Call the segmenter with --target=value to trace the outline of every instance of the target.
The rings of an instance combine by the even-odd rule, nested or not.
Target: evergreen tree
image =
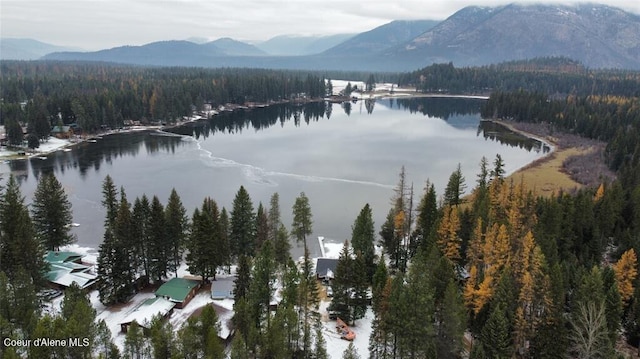
[[[217,335],[220,325],[211,323],[209,320],[205,320],[201,317],[193,317],[192,315],[178,332],[179,352],[182,357],[192,359],[209,357],[218,359],[223,357],[219,351],[222,348],[214,346],[215,340],[218,340]],[[208,314],[210,318],[215,316],[215,310],[212,315]],[[209,339],[213,347],[209,348]],[[207,306],[206,308],[214,309],[210,306]]]
[[[477,340],[475,340],[472,347],[471,352],[469,356],[469,359],[486,359],[488,358],[484,352],[484,348],[481,342]]]
[[[296,264],[291,258],[288,258],[282,270],[282,283],[283,287],[281,292],[282,300],[277,308],[275,320],[281,322],[284,328],[285,342],[284,344],[288,353],[293,353],[298,351],[298,345],[300,332],[299,328],[298,313],[296,308],[299,296],[299,291],[300,273]]]
[[[36,326],[32,334],[32,338],[46,338],[54,340],[59,339],[64,330],[64,324],[62,319],[59,315],[55,318],[48,314],[43,315],[45,316],[40,317]],[[28,350],[28,354],[30,358],[48,358],[65,357],[64,347],[44,346],[29,345]],[[15,356],[15,358],[20,358],[16,353],[7,353],[7,351],[14,348],[8,347],[10,348],[3,347],[3,358]],[[2,338],[9,338],[9,336],[3,335],[6,333],[2,333]]]
[[[360,357],[357,352],[354,345],[353,346],[353,342],[350,342],[348,347],[347,348],[343,353],[342,359],[360,359]]]
[[[138,323],[134,321],[129,326],[126,335],[125,334],[124,351],[125,357],[131,359],[145,359],[150,357],[151,351],[150,344],[148,340],[143,333],[143,329]]]
[[[268,239],[274,243],[274,249],[276,262],[284,264],[290,256],[290,250],[289,235],[284,225],[281,221],[281,217],[279,201],[279,193],[274,193],[270,199],[269,209],[267,214],[268,230]]]
[[[434,184],[427,181],[425,188],[425,192],[418,206],[418,213],[416,223],[416,235],[418,239],[418,243],[410,249],[411,253],[415,255],[418,245],[424,248],[428,245],[427,241],[435,231],[438,218],[437,199]]]
[[[293,220],[291,232],[295,237],[298,243],[303,242],[306,248],[306,238],[313,232],[312,227],[312,215],[308,197],[304,193],[302,191],[296,199],[293,208]]]
[[[47,110],[46,101],[45,97],[39,92],[37,92],[32,100],[28,102],[26,108],[25,107],[27,122],[27,129],[29,133],[36,134],[41,139],[46,139],[49,137],[51,130],[51,125],[49,119],[49,114]]]
[[[250,359],[251,357],[247,347],[246,346],[243,333],[237,332],[234,336],[231,344],[231,348],[230,359]]]
[[[168,235],[166,228],[165,217],[165,210],[158,197],[154,196],[151,201],[150,211],[147,224],[148,232],[148,243],[147,243],[149,263],[149,276],[157,283],[161,283],[163,278],[167,277],[168,267],[172,256]]]
[[[57,250],[62,246],[70,244],[75,241],[75,236],[71,233],[72,211],[71,205],[62,186],[53,174],[47,174],[41,178],[36,189],[31,207],[32,217],[36,234],[39,239],[48,250]]]
[[[132,266],[140,277],[148,279],[150,271],[149,260],[149,250],[148,246],[150,241],[149,236],[150,228],[148,228],[150,215],[150,204],[145,194],[141,198],[137,198],[135,199],[132,211],[132,235],[133,243],[131,244],[132,250]]]
[[[452,278],[448,283],[440,306],[436,308],[437,338],[435,341],[439,358],[458,357],[462,348],[463,338],[465,327],[465,310],[463,302],[457,287]]]
[[[558,359],[566,357],[567,341],[567,329],[564,308],[566,301],[565,287],[560,265],[557,263],[550,267],[549,275],[550,291],[550,305],[546,312],[546,316],[541,324],[537,329],[535,334],[531,342],[530,352],[532,357],[539,358],[553,358]]]
[[[230,240],[232,252],[232,256],[237,259],[242,255],[254,256],[255,251],[256,221],[252,203],[248,193],[242,185],[234,198],[230,222]]]
[[[487,358],[506,359],[511,358],[513,354],[511,339],[508,322],[504,314],[504,309],[498,304],[492,311],[482,331],[481,340],[482,340],[483,348]]]
[[[174,187],[172,190],[165,208],[165,223],[167,242],[169,246],[169,250],[170,260],[168,266],[168,271],[175,272],[177,277],[177,271],[183,259],[183,251],[185,247],[189,226],[187,213],[177,192]]]
[[[313,315],[318,309],[319,301],[317,282],[309,254],[308,248],[305,246],[304,256],[298,289],[298,306],[299,310],[298,317],[298,322],[302,324],[301,336],[302,338],[302,352],[306,355],[310,355],[312,350],[312,334],[311,330],[314,324],[311,320],[317,320],[317,316]]]
[[[177,353],[177,346],[173,328],[170,322],[165,320],[162,316],[155,316],[151,321],[149,330],[150,334],[151,350],[152,357],[155,359],[172,359]]]
[[[368,203],[363,208],[352,226],[352,237],[351,242],[355,253],[360,253],[364,260],[366,268],[367,276],[370,280],[371,279],[375,270],[375,251],[374,247],[375,237],[375,232],[371,209]]]
[[[103,181],[102,191],[103,197],[102,204],[106,211],[105,227],[114,225],[118,212],[118,202],[117,198],[118,194],[116,187],[111,177],[108,174]]]
[[[246,297],[249,290],[250,285],[251,281],[251,258],[247,256],[241,256],[238,261],[238,266],[236,276],[234,283],[234,299],[236,302],[240,299]]]
[[[344,96],[350,96],[353,91],[353,88],[350,82],[349,81],[343,91]]]
[[[394,213],[394,209],[390,209],[387,215],[386,219],[381,228],[380,235],[381,239],[381,243],[385,251],[389,257],[392,268],[397,268],[398,266],[401,255],[399,250],[400,246],[400,236],[396,234],[395,223],[394,219],[395,215]]]
[[[285,263],[290,257],[290,253],[291,245],[289,241],[289,234],[283,223],[281,223],[276,234],[276,241],[274,242],[274,246],[275,258],[277,263]]]
[[[487,223],[488,219],[489,205],[489,181],[490,171],[488,167],[489,165],[487,158],[483,156],[480,163],[480,171],[477,177],[477,185],[474,191],[472,210],[473,213],[482,220],[482,223]]]
[[[326,346],[326,341],[322,332],[322,328],[321,324],[316,326],[315,339],[315,344],[314,357],[317,359],[329,359]]]
[[[270,323],[270,329],[261,336],[261,343],[260,356],[266,358],[287,358],[292,357],[292,352],[289,343],[289,336],[293,329],[295,329],[295,325],[289,327],[288,319],[287,317],[292,311],[288,308],[282,311],[282,308],[278,308],[273,316],[273,318]]]
[[[607,288],[605,303],[605,313],[607,321],[607,326],[609,333],[609,338],[611,343],[615,344],[618,338],[619,334],[620,325],[623,313],[623,304],[616,283],[614,283]]]
[[[354,299],[353,286],[354,268],[351,250],[348,241],[345,242],[339,256],[332,284],[334,295],[331,305],[333,310],[337,313],[337,316],[347,323],[351,323],[354,321],[353,314]]]
[[[22,145],[23,140],[23,136],[24,136],[22,127],[19,122],[14,119],[9,118],[5,120],[5,125],[6,137],[9,144],[14,146],[18,146]]]
[[[366,91],[369,92],[375,90],[376,84],[375,80],[375,76],[372,74],[370,74],[366,82],[365,87]]]
[[[270,237],[269,230],[269,222],[267,212],[260,201],[256,214],[256,245],[258,250]]]
[[[100,246],[98,258],[98,288],[100,301],[106,305],[126,302],[134,293],[135,268],[132,268],[131,263],[132,243],[136,242],[131,238],[132,229],[130,205],[122,188],[120,194],[121,196],[120,203],[117,207],[116,217],[111,225],[107,220],[103,242]],[[110,205],[109,198],[111,191],[103,191],[105,198],[103,202],[106,206]],[[107,206],[107,211],[110,211]]]
[[[75,346],[70,346],[66,348],[67,352],[67,357],[74,358],[88,358],[92,356],[97,336],[97,327],[95,322],[96,316],[96,311],[92,306],[87,295],[83,289],[79,287],[76,283],[72,283],[66,290],[61,307],[61,314],[65,322],[65,329],[64,334],[69,338],[78,338],[87,339],[87,345]]]
[[[254,266],[252,275],[252,279],[249,286],[248,302],[254,314],[254,322],[256,329],[266,332],[270,331],[270,321],[271,317],[270,310],[270,304],[275,292],[276,266],[274,259],[273,247],[270,241],[265,242],[254,262]]]
[[[386,265],[383,256],[379,261],[374,274],[372,281],[372,290],[373,308],[376,313],[381,305],[381,299],[383,295],[383,292],[389,278]]]
[[[104,320],[98,320],[96,327],[96,335],[95,352],[98,353],[100,358],[109,359],[117,359],[121,357],[118,347],[114,344],[111,336],[111,332]]]
[[[461,166],[459,163],[457,169],[450,175],[449,180],[446,187],[444,195],[444,206],[457,206],[461,204],[461,196],[463,195],[466,188],[465,179],[461,171]]]
[[[396,311],[397,315],[393,326],[399,345],[399,352],[401,357],[436,357],[434,338],[435,334],[434,325],[435,320],[434,315],[435,310],[434,289],[431,284],[432,280],[424,273],[428,273],[427,262],[422,251],[412,261],[406,277],[406,285],[400,293]]]
[[[39,301],[36,295],[36,287],[29,273],[22,267],[18,267],[17,273],[13,273],[13,278],[8,279],[5,272],[0,271],[0,285],[4,285],[0,291],[0,333],[5,338],[21,333],[27,337],[32,332],[37,324],[40,311]]]
[[[219,232],[220,236],[217,240],[215,245],[217,252],[222,264],[227,266],[227,272],[230,272],[231,258],[231,249],[229,240],[230,236],[230,221],[229,216],[227,210],[223,207],[220,213],[219,222]]]
[[[352,321],[363,318],[365,316],[368,304],[368,292],[370,280],[367,271],[367,267],[364,256],[358,251],[354,260],[353,261],[353,277],[351,281],[352,291],[354,296],[353,300]]]
[[[188,252],[186,256],[186,260],[190,272],[199,274],[204,281],[214,278],[218,267],[224,265],[226,261],[224,247],[222,229],[217,205],[215,201],[209,198],[204,199],[201,210],[195,209],[192,219],[192,228],[187,245]]]
[[[4,271],[11,282],[20,270],[24,270],[29,276],[35,285],[39,286],[43,284],[46,267],[43,249],[40,242],[36,239],[32,222],[20,191],[19,185],[15,178],[11,175],[0,198],[0,271]]]
[[[326,81],[325,94],[327,96],[332,96],[333,94],[333,85],[331,79],[327,79]]]
[[[220,339],[219,336],[221,328],[217,314],[213,306],[211,304],[204,307],[199,318],[199,322],[204,350],[204,357],[214,359],[221,359],[225,358],[223,344]]]
[[[492,175],[493,179],[503,180],[506,172],[504,169],[504,160],[503,160],[501,155],[496,153],[496,157],[493,163],[494,167],[491,172],[491,177]]]

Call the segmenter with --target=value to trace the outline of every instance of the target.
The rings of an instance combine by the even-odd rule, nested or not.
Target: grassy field
[[[556,149],[553,153],[517,171],[510,176],[514,181],[518,182],[522,179],[528,188],[532,189],[538,194],[546,196],[550,196],[553,194],[557,194],[560,190],[567,191],[582,187],[582,185],[572,179],[563,169],[563,162],[568,158],[572,156],[583,155],[593,150],[586,148],[580,148],[570,147],[568,148]]]

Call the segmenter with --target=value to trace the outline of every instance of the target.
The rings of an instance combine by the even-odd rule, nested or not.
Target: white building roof
[[[174,307],[177,304],[162,297],[156,297],[154,298],[150,298],[144,301],[130,311],[121,323],[122,324],[128,324],[136,321],[141,326],[148,328],[149,325],[154,316],[160,315],[163,316],[167,315]]]

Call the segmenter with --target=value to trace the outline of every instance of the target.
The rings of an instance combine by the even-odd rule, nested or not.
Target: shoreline
[[[599,152],[599,146],[587,140],[585,144],[578,144],[567,139],[562,135],[558,136],[544,135],[516,127],[513,123],[503,120],[482,120],[494,123],[523,136],[542,142],[550,147],[551,151],[540,158],[519,168],[506,176],[517,181],[522,180],[528,187],[536,193],[545,196],[556,195],[561,192],[571,192],[594,184],[592,183],[581,183],[572,176],[571,170],[567,169],[566,162],[571,159],[590,156]],[[591,163],[595,168],[588,168],[587,172],[598,169],[599,163]]]
[[[83,143],[96,141],[104,136],[154,130],[160,131],[174,128],[178,128],[190,123],[212,118],[222,112],[232,112],[238,110],[250,110],[283,104],[301,104],[325,101],[332,103],[337,103],[375,99],[402,98],[449,98],[488,99],[488,96],[420,93],[410,89],[395,89],[393,93],[385,90],[376,92],[366,93],[356,92],[352,97],[340,96],[335,96],[320,98],[308,98],[274,101],[266,103],[247,103],[243,105],[235,104],[225,104],[223,111],[213,111],[206,117],[193,113],[187,120],[182,120],[165,125],[142,125],[125,127],[121,129],[95,133],[84,137],[78,136],[73,139],[61,139],[51,136],[39,147],[34,150],[27,149],[9,150],[5,147],[0,153],[0,161],[6,163],[16,160],[25,160],[33,158],[46,157],[55,152],[73,148]],[[51,140],[60,143],[49,144]],[[19,152],[25,152],[25,155],[20,155]],[[46,146],[45,150],[38,149]]]

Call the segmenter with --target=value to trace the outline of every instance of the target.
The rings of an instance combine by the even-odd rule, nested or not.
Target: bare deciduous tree
[[[608,336],[607,322],[604,303],[597,303],[591,301],[579,304],[577,315],[571,320],[572,332],[570,337],[572,344],[572,349],[573,357],[584,359],[591,359],[608,358],[610,353],[610,348]]]

